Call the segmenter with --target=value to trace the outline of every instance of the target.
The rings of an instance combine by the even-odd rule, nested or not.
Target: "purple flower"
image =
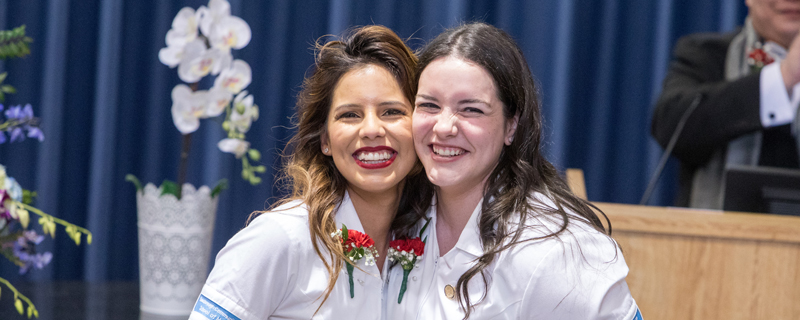
[[[11,107],[7,110],[5,112],[6,117],[13,120],[19,120],[23,118],[22,110],[21,106],[17,105],[18,106],[13,106]]]
[[[26,126],[27,131],[28,129],[28,135],[26,135],[30,138],[37,138],[41,143],[44,139],[44,136],[42,131],[38,128],[36,127]]]
[[[28,120],[28,119],[32,119],[34,117],[33,112],[33,110],[31,104],[26,104],[23,109],[21,113],[22,113],[23,119]]]
[[[5,203],[7,199],[10,199],[10,196],[6,190],[0,190],[0,218],[6,219],[8,221],[12,220],[11,214],[8,208],[5,207]]]
[[[9,135],[8,139],[2,131],[0,131],[0,144],[7,142],[5,141],[16,142],[23,141],[26,136],[25,132],[27,131],[27,137],[39,140],[40,142],[44,140],[43,132],[39,128],[39,119],[34,116],[33,109],[31,104],[27,104],[23,107],[19,105],[8,108],[5,112],[6,119],[5,123],[0,123],[4,128],[3,130]]]
[[[20,268],[20,274],[24,274],[32,267],[37,269],[41,269],[48,264],[52,259],[52,255],[50,252],[36,253],[35,246],[40,243],[45,237],[37,234],[33,229],[28,231],[24,231],[22,235],[17,238],[12,247],[13,254],[24,264]]]
[[[10,137],[10,142],[15,142],[24,140],[24,134],[22,128],[16,127],[11,130]]]

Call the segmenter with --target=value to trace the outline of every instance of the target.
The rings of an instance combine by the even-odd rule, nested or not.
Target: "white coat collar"
[[[335,228],[340,229],[343,223],[349,229],[356,230],[360,232],[365,233],[363,226],[361,223],[348,192],[346,191],[343,198],[336,211],[335,218],[336,224]]]
[[[483,200],[482,199],[474,209],[466,225],[462,231],[456,244],[451,251],[456,249],[467,253],[475,258],[478,258],[484,254],[480,236],[479,222]],[[433,228],[428,227],[435,233],[436,217],[436,208],[437,202],[435,198],[434,199],[432,209],[430,213],[432,220]],[[438,251],[438,245],[436,250]]]

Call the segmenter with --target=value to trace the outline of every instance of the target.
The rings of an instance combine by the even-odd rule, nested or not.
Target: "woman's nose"
[[[454,136],[458,133],[457,124],[458,118],[455,113],[445,112],[441,112],[438,116],[435,124],[433,128],[434,133],[441,137],[445,137]]]
[[[361,138],[374,139],[385,135],[385,130],[383,121],[375,114],[369,112],[365,117],[360,131]]]

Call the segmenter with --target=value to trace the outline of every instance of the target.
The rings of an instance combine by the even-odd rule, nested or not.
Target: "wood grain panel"
[[[613,236],[621,246],[630,271],[627,281],[633,295],[646,319],[800,319],[800,218],[757,214],[712,212],[697,210],[600,203],[595,204],[611,218]]]

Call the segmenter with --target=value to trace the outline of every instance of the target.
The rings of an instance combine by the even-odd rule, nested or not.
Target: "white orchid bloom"
[[[210,36],[212,32],[212,26],[224,18],[230,16],[230,4],[225,0],[210,0],[208,6],[209,7],[201,6],[198,10],[199,14],[200,28],[201,32],[206,36]]]
[[[215,49],[206,49],[205,43],[202,40],[198,39],[186,45],[184,55],[178,67],[178,75],[184,82],[193,83],[198,81],[210,73],[218,73],[226,67],[225,64],[229,64],[232,58],[226,57],[231,54]]]
[[[173,89],[172,94],[173,105],[171,110],[175,127],[183,134],[187,134],[196,131],[199,127],[199,119],[205,117],[208,100],[208,92],[204,91],[193,92],[186,84],[179,84]]]
[[[184,47],[168,47],[170,46],[163,48],[159,51],[158,58],[163,64],[173,68],[179,65],[184,55]]]
[[[195,10],[189,7],[184,7],[177,14],[172,23],[172,28],[166,33],[166,42],[169,47],[182,47],[198,38],[198,24],[199,16],[195,11]]]
[[[228,69],[223,70],[215,80],[214,87],[219,87],[224,88],[233,94],[237,94],[249,85],[252,80],[252,71],[249,65],[245,61],[237,59],[233,61],[232,66]]]
[[[199,13],[189,7],[185,7],[179,11],[172,23],[172,28],[166,33],[166,41],[167,47],[163,48],[159,51],[159,60],[164,64],[172,68],[179,65],[184,55],[184,49],[187,44],[197,39],[198,35],[198,29]]]
[[[223,18],[213,25],[210,31],[209,40],[212,46],[224,51],[229,51],[231,48],[236,49],[240,49],[244,47],[250,42],[252,35],[250,27],[245,21],[238,17],[234,16],[229,16]]]
[[[226,138],[222,140],[218,143],[218,147],[221,151],[234,154],[236,158],[240,158],[249,148],[249,142],[239,139]]]
[[[233,57],[229,50],[225,51],[217,48],[212,48],[211,51],[215,51],[218,59],[217,59],[215,64],[212,66],[211,75],[218,75],[223,70],[231,68],[233,61]]]
[[[237,95],[233,102],[233,106],[230,118],[231,123],[239,133],[246,133],[250,128],[253,121],[257,120],[259,113],[257,106],[253,106],[253,95],[248,95],[248,91],[243,91]]]
[[[234,96],[228,91],[223,88],[213,87],[208,92],[208,99],[205,111],[205,117],[214,117],[220,115],[224,111],[226,106],[230,103]]]

